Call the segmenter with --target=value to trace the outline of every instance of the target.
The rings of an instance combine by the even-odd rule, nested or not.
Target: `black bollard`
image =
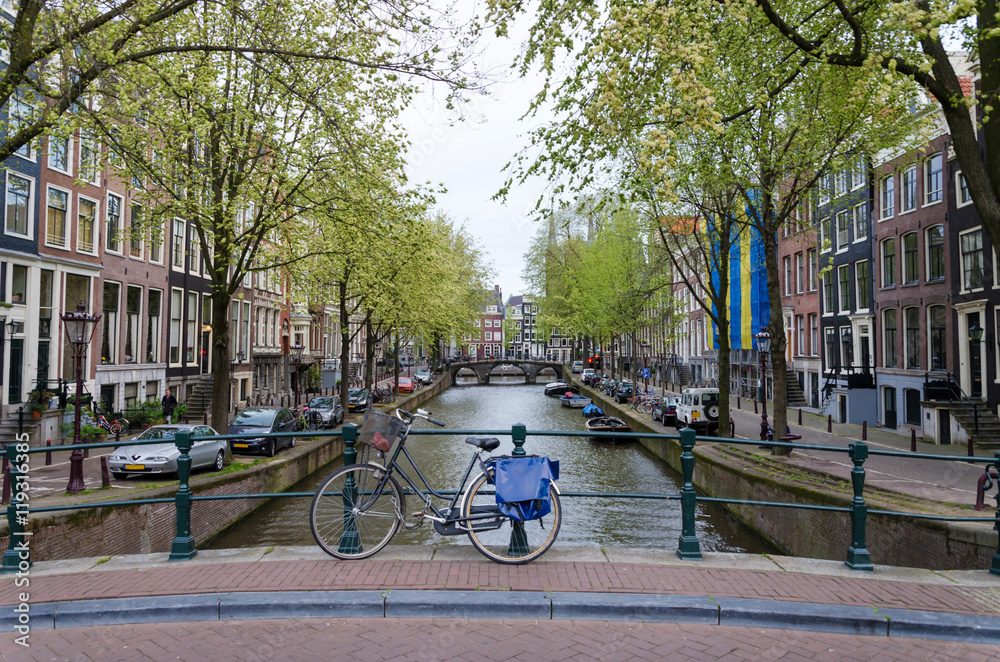
[[[755,415],[758,414],[758,404],[756,398],[754,401],[754,413]]]
[[[802,427],[803,422],[802,415],[802,410],[801,407],[798,411],[798,425]]]
[[[916,439],[916,433],[915,428],[911,428],[911,446],[910,448],[911,452],[917,452]]]
[[[832,415],[828,415],[827,427],[827,431],[828,433],[832,433]]]
[[[737,397],[737,408],[738,410],[741,409],[741,400],[739,394]]]
[[[101,456],[101,474],[102,488],[111,487],[111,479],[107,456]]]
[[[867,441],[867,420],[863,421],[862,432],[862,441]]]
[[[51,450],[47,450],[45,456],[45,466],[50,466],[52,463],[52,455]],[[46,447],[51,449],[51,439],[46,439]]]

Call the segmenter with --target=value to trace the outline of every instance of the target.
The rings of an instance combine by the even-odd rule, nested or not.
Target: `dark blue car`
[[[229,424],[229,435],[246,435],[245,438],[230,440],[230,446],[233,453],[274,455],[280,449],[286,447],[294,447],[295,437],[269,438],[254,436],[263,434],[295,431],[294,415],[286,408],[269,409],[265,408],[248,408],[241,411]]]

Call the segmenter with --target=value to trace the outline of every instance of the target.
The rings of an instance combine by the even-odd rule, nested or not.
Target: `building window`
[[[19,88],[14,91],[9,101],[8,122],[8,135],[15,135],[32,122],[33,116],[33,110],[31,102],[26,98],[27,94],[26,90]],[[35,159],[32,143],[30,141],[16,150],[15,154],[30,160]]]
[[[798,355],[804,355],[805,351],[805,317],[799,314],[796,318],[797,348]]]
[[[896,284],[895,275],[895,259],[896,255],[895,238],[888,238],[881,243],[882,261],[882,287],[891,287]]]
[[[840,352],[836,337],[836,327],[825,327],[826,366],[829,371],[840,367]]]
[[[783,258],[784,276],[784,286],[785,295],[791,295],[792,291],[792,264],[790,255]]]
[[[802,252],[795,255],[796,273],[796,292],[802,294],[804,289],[805,274],[804,259]]]
[[[819,223],[819,241],[820,249],[825,252],[831,249],[830,241],[831,231],[830,226],[832,222],[831,219],[822,219]]]
[[[902,240],[904,255],[904,275],[903,282],[907,284],[919,281],[918,254],[917,232],[911,232],[903,235]]]
[[[48,137],[49,154],[48,159],[49,168],[69,174],[69,170],[71,143],[69,138],[52,135]]]
[[[122,198],[113,194],[108,194],[107,199],[107,229],[106,248],[108,252],[117,253],[121,253],[121,239],[120,235],[122,226],[121,221],[121,214]]]
[[[963,288],[967,290],[983,287],[983,257],[981,228],[961,235],[960,243],[963,269]]]
[[[67,192],[50,188],[48,192],[47,220],[46,229],[46,244],[57,247],[67,247],[67,229],[66,225],[69,197]]]
[[[147,333],[145,359],[146,363],[157,363],[160,359],[159,351],[160,347],[160,322],[162,291],[150,289],[148,295],[147,318]]]
[[[836,217],[837,229],[837,244],[836,249],[839,250],[846,247],[849,241],[849,234],[848,230],[851,213],[847,209],[838,213]]]
[[[850,269],[849,265],[843,265],[838,268],[839,282],[840,308],[840,312],[846,312],[850,310]]]
[[[138,354],[140,342],[140,316],[142,292],[142,287],[128,286],[126,294],[126,323],[124,357],[124,363],[134,363],[138,361]]]
[[[851,183],[852,191],[860,188],[865,185],[866,165],[864,157],[860,156],[857,156],[851,159]]]
[[[98,158],[98,153],[94,139],[87,137],[81,137],[80,144],[80,156],[79,179],[88,183],[95,184],[99,181]]]
[[[919,341],[920,337],[919,320],[919,309],[915,307],[904,308],[905,339],[904,352],[905,367],[908,369],[915,369],[919,368]]]
[[[12,285],[11,286],[11,302],[15,304],[27,304],[27,291],[28,267],[16,264],[12,265],[11,276]]]
[[[31,199],[32,181],[8,171],[7,178],[6,212],[5,227],[7,232],[22,235],[26,237],[30,236],[29,222],[31,207],[30,203]]]
[[[824,283],[824,313],[831,313],[835,312],[835,306],[834,283],[833,278],[831,273],[828,272],[823,275]]]
[[[897,311],[893,308],[883,310],[883,365],[887,368],[897,368],[897,363],[896,337],[897,335]]]
[[[860,311],[868,309],[870,304],[869,297],[870,276],[869,271],[869,262],[866,260],[856,262],[855,268],[857,291],[857,307]]]
[[[906,170],[903,174],[902,179],[902,209],[904,212],[912,210],[916,207],[917,170],[915,166]]]
[[[143,255],[143,240],[141,223],[142,209],[140,205],[133,204],[131,207],[129,237],[129,255],[134,258],[142,259]]]
[[[96,202],[81,198],[78,201],[78,217],[77,238],[78,240],[77,251],[87,253],[95,253],[95,247],[94,235],[95,231]]]
[[[833,178],[834,180],[834,194],[836,198],[847,192],[848,186],[848,172],[846,168],[842,168],[835,173]]]
[[[927,280],[940,280],[944,279],[944,234],[943,225],[936,225],[926,229],[927,271]]]
[[[183,307],[183,294],[181,290],[176,289],[171,292],[170,315],[169,360],[171,364],[180,364],[181,323]]]
[[[157,222],[157,227],[150,228],[150,261],[156,263],[161,263],[162,261],[161,251],[163,242],[163,234],[162,221]]]
[[[819,331],[818,322],[818,315],[814,313],[810,313],[809,316],[810,338],[810,355],[814,356],[818,356]]]
[[[895,212],[895,179],[894,175],[890,175],[883,178],[881,184],[881,218],[885,219],[893,216]]]
[[[928,204],[940,201],[943,197],[943,161],[941,152],[929,157],[925,162],[925,204]]]
[[[807,252],[809,275],[809,291],[815,291],[818,287],[818,257],[817,250],[813,248],[807,250]]]
[[[184,222],[174,218],[173,225],[172,267],[183,269],[184,265],[184,241],[185,237],[184,230]]]
[[[186,364],[195,362],[195,348],[197,328],[198,294],[194,292],[189,292],[187,296],[186,328],[185,341],[185,350],[184,355]],[[238,302],[233,304],[238,306]],[[234,326],[234,330],[239,327]]]
[[[853,206],[854,240],[857,241],[867,238],[868,222],[866,211],[866,206],[863,204]]]
[[[117,315],[118,317],[120,285],[116,283],[105,282],[103,294],[103,316],[101,364],[113,364],[117,363],[119,329]]]
[[[958,186],[957,187],[957,206],[961,207],[970,204],[972,201],[971,194],[968,187],[967,181],[963,173],[959,172],[957,175]]]
[[[942,305],[933,305],[928,308],[929,326],[929,347],[930,351],[929,364],[931,370],[945,370],[947,362],[946,337],[946,308]]]

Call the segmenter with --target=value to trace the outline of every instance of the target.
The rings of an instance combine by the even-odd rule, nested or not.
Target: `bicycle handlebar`
[[[440,427],[445,427],[445,423],[431,417],[430,412],[426,412],[418,409],[416,414],[397,408],[396,410],[397,416],[401,419],[405,418],[408,419],[410,424],[416,419],[423,419]]]

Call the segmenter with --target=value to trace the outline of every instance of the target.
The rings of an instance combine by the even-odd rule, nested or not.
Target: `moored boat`
[[[605,415],[601,408],[594,404],[586,405],[582,410],[582,414],[587,417],[591,418]]]
[[[579,394],[579,388],[575,386],[567,384],[564,382],[554,382],[546,385],[544,391],[545,395],[553,397],[563,397],[568,391],[574,395]]]
[[[585,423],[586,430],[593,432],[616,433],[626,433],[632,431],[631,427],[620,418],[608,416],[601,416],[588,419]],[[593,437],[596,440],[608,443],[623,443],[633,441],[633,439],[614,436]]]
[[[585,396],[574,394],[570,395],[564,395],[559,398],[562,406],[572,408],[584,408],[592,403],[591,399]]]

